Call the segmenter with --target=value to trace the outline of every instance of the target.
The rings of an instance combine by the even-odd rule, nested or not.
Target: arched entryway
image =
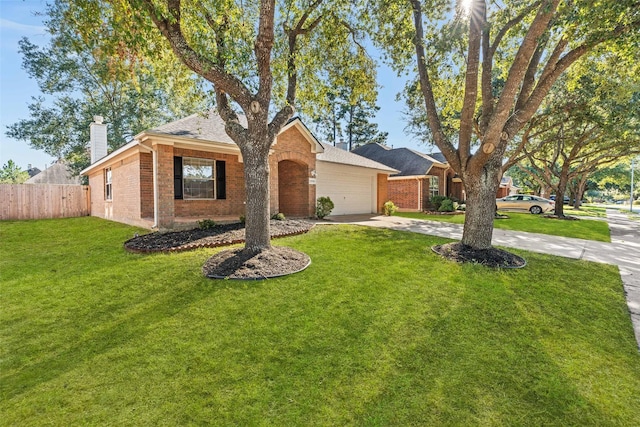
[[[278,163],[278,195],[279,211],[288,217],[307,217],[310,215],[309,208],[309,179],[306,165],[290,160],[283,160]]]

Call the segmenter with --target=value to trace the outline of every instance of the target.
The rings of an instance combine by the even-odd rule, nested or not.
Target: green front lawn
[[[504,219],[497,219],[493,222],[495,228],[510,230],[553,235],[599,241],[610,242],[610,235],[608,226],[606,221],[582,219],[573,221],[569,220],[560,220],[551,218],[547,218],[541,215],[534,215],[527,213],[499,212],[506,214],[510,218]],[[408,218],[435,221],[464,224],[465,219],[465,215],[461,214],[455,215],[431,215],[418,212],[396,212],[394,215]]]
[[[287,277],[258,282],[214,281],[203,278],[199,270],[214,248],[166,255],[137,255],[124,252],[121,243],[140,229],[92,218],[0,223],[0,273],[1,277],[0,346],[1,425],[368,425],[635,425],[640,417],[640,360],[616,267],[518,251],[529,263],[523,270],[498,271],[475,265],[461,265],[443,261],[429,247],[447,240],[418,234],[352,226],[317,226],[310,233],[275,241],[308,253],[314,262],[306,271]]]

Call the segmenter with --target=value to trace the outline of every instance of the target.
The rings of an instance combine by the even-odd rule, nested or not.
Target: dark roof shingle
[[[352,151],[357,154],[383,164],[400,171],[396,176],[422,176],[428,174],[434,164],[440,165],[443,163],[428,155],[406,148],[400,148],[394,149],[386,147],[376,143],[370,143],[356,148]]]

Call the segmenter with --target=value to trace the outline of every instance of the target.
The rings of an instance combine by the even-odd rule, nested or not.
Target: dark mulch
[[[249,253],[243,249],[225,250],[213,256],[207,260],[202,269],[204,275],[210,278],[221,279],[259,280],[291,274],[301,271],[310,265],[311,261],[308,255],[290,248],[274,246],[270,249],[255,254]]]
[[[466,213],[463,211],[455,210],[457,211],[446,212],[426,210],[427,211],[423,211],[424,214],[429,215],[462,215]]]
[[[156,232],[135,237],[125,242],[124,247],[129,251],[138,253],[169,252],[189,250],[206,247],[216,247],[245,242],[244,224],[238,223],[231,224],[220,224],[211,229],[197,229],[164,233]],[[282,221],[272,220],[270,224],[271,237],[274,238],[306,233],[314,226],[313,222],[301,220],[286,220]]]
[[[576,221],[581,219],[575,216],[566,215],[562,216],[558,216],[554,214],[545,214],[544,217],[550,219],[557,219],[561,220]]]
[[[494,268],[520,268],[526,266],[526,261],[521,257],[506,251],[500,249],[494,248],[483,250],[477,250],[460,242],[456,242],[440,245],[436,245],[432,247],[433,251],[451,261],[475,263]]]

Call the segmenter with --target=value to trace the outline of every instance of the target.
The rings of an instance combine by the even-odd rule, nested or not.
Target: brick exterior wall
[[[383,204],[389,200],[388,185],[388,174],[377,174],[377,212],[380,213],[383,211]]]
[[[434,176],[438,177],[438,195],[446,195],[447,186],[446,177],[446,170],[441,168],[432,168],[430,175],[422,178],[413,177],[405,179],[394,179],[388,181],[388,189],[389,199],[393,201],[400,209],[417,211],[430,210],[431,191],[430,186],[430,177]]]
[[[278,182],[284,184],[279,186],[278,190],[279,202],[279,211],[289,217],[309,217],[309,204],[307,188],[309,181],[307,166],[290,160],[284,160],[278,163]]]
[[[173,228],[175,215],[174,190],[174,147],[169,145],[156,145],[155,148],[157,152],[157,165],[158,169],[157,173],[158,185],[158,227],[164,229],[169,229]]]
[[[128,157],[117,160],[96,171],[89,176],[89,184],[92,188],[91,197],[91,215],[111,220],[137,225],[144,225],[142,210],[142,197],[140,189],[144,173],[141,164],[145,161],[138,152]],[[105,200],[105,170],[109,167],[111,168],[112,176],[112,201]]]
[[[388,181],[388,197],[398,208],[406,210],[419,210],[420,208],[419,194],[420,188],[419,180],[415,178],[409,178],[405,179],[396,179]]]
[[[153,186],[153,157],[151,153],[140,153],[140,187],[141,217],[152,220],[154,215]]]
[[[285,132],[279,135],[272,149],[270,160],[271,181],[270,185],[271,205],[271,212],[281,212],[287,215],[301,217],[311,217],[315,215],[316,186],[309,184],[309,180],[312,176],[312,171],[316,171],[316,158],[311,149],[311,145],[298,129],[291,127]],[[306,197],[302,196],[299,200],[294,200],[294,193],[289,190],[292,185],[297,185],[299,194],[306,193]],[[284,210],[280,206],[281,201],[285,203]],[[284,193],[284,198],[280,197],[280,192]],[[292,209],[290,214],[284,211]],[[282,169],[282,176],[279,170]],[[292,165],[294,162],[297,166]]]
[[[245,188],[243,166],[237,154],[226,154],[190,149],[176,148],[172,145],[159,142],[152,144],[157,153],[158,201],[158,225],[160,229],[173,229],[177,219],[200,219],[232,216],[238,218],[245,213]],[[153,159],[152,153],[134,152],[127,157],[120,156],[88,176],[91,189],[91,215],[135,225],[150,226],[154,216]],[[280,212],[279,207],[281,202],[286,210],[285,215],[300,217],[312,217],[315,213],[315,185],[309,185],[309,179],[316,168],[316,159],[310,143],[298,129],[291,127],[278,137],[269,159],[270,171],[270,193],[271,213]],[[220,160],[225,161],[225,175],[226,199],[203,200],[175,199],[174,186],[174,156]],[[104,201],[104,171],[108,166],[112,169],[113,201]]]

